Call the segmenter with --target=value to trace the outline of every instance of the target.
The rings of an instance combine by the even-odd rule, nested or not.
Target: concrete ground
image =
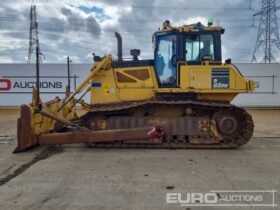
[[[166,204],[166,193],[208,192],[212,190],[277,190],[275,200],[278,206],[273,208],[269,207],[258,208],[254,207],[242,207],[242,209],[279,209],[280,171],[280,137],[272,138],[280,135],[280,111],[252,111],[256,125],[256,136],[264,137],[255,137],[245,146],[236,150],[168,150],[118,149],[96,149],[88,148],[84,145],[68,145],[52,147],[38,147],[24,153],[11,154],[16,145],[15,138],[15,128],[6,122],[15,122],[17,114],[12,114],[7,112],[0,113],[0,127],[5,126],[0,133],[0,166],[0,209],[76,209],[155,209],[240,209],[240,207],[202,207],[181,207],[177,204]],[[262,138],[269,135],[271,138]]]

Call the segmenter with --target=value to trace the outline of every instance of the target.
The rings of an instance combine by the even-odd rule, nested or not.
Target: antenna
[[[277,58],[272,54],[274,54],[279,57],[280,53],[280,44],[278,27],[276,11],[278,11],[280,8],[279,6],[276,6],[276,0],[262,0],[262,7],[261,11],[258,12],[253,15],[253,18],[257,17],[255,16],[260,16],[259,21],[259,26],[256,45],[254,51],[252,59],[252,63],[262,62],[265,63],[272,63],[277,62]],[[260,59],[257,58],[259,57]]]
[[[29,39],[29,43],[28,58],[27,63],[31,63],[33,59],[33,56],[35,59],[36,52],[35,52],[38,47],[39,54],[41,54],[39,42],[38,30],[37,15],[36,10],[36,6],[33,0],[31,4],[30,15],[30,24]]]
[[[35,103],[37,107],[38,105],[40,110],[41,109],[40,98],[40,71],[39,56],[40,56],[39,49],[40,48],[36,47],[36,92],[37,90],[36,95],[36,101]]]

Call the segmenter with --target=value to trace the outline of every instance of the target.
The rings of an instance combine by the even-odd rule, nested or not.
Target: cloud
[[[124,56],[129,57],[130,49],[138,48],[141,49],[141,58],[153,58],[152,34],[161,26],[163,21],[167,19],[171,20],[172,24],[177,26],[191,23],[199,21],[206,23],[208,18],[213,18],[215,23],[221,25],[226,29],[226,33],[223,37],[224,58],[231,58],[235,61],[250,61],[256,40],[257,28],[253,28],[251,18],[255,11],[249,10],[249,4],[247,0],[226,1],[210,0],[179,0],[175,1],[161,0],[140,1],[124,0],[59,0],[47,0],[43,1],[36,1],[39,27],[39,34],[41,49],[47,59],[43,62],[64,62],[66,56],[71,56],[74,63],[83,62],[92,62],[91,54],[94,52],[102,56],[108,52],[116,56],[116,40],[113,33],[117,31],[123,35]],[[29,20],[30,1],[16,0],[12,1],[6,0],[2,0],[0,4],[0,62],[26,62],[27,52],[29,41]],[[260,2],[253,1],[253,8],[258,9],[260,6]]]

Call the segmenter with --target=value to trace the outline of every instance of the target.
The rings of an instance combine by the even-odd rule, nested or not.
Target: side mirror
[[[226,59],[228,60],[225,60],[226,65],[227,64],[231,64],[232,63],[231,59]]]

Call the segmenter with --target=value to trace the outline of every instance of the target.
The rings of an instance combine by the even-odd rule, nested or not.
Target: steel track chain
[[[253,135],[254,125],[252,118],[246,111],[245,109],[238,107],[228,103],[208,101],[149,101],[145,102],[138,102],[128,103],[116,104],[93,106],[91,112],[93,114],[104,114],[108,115],[119,112],[126,111],[143,106],[150,105],[190,105],[199,108],[203,107],[204,111],[208,109],[209,111],[214,109],[219,110],[233,110],[241,115],[242,121],[242,130],[238,136],[233,139],[223,139],[220,144],[191,144],[187,142],[175,142],[177,141],[174,137],[170,142],[152,143],[137,143],[137,141],[128,143],[121,142],[109,143],[100,143],[88,144],[88,146],[96,148],[122,148],[127,149],[131,148],[150,149],[232,149],[237,148],[247,143]]]

